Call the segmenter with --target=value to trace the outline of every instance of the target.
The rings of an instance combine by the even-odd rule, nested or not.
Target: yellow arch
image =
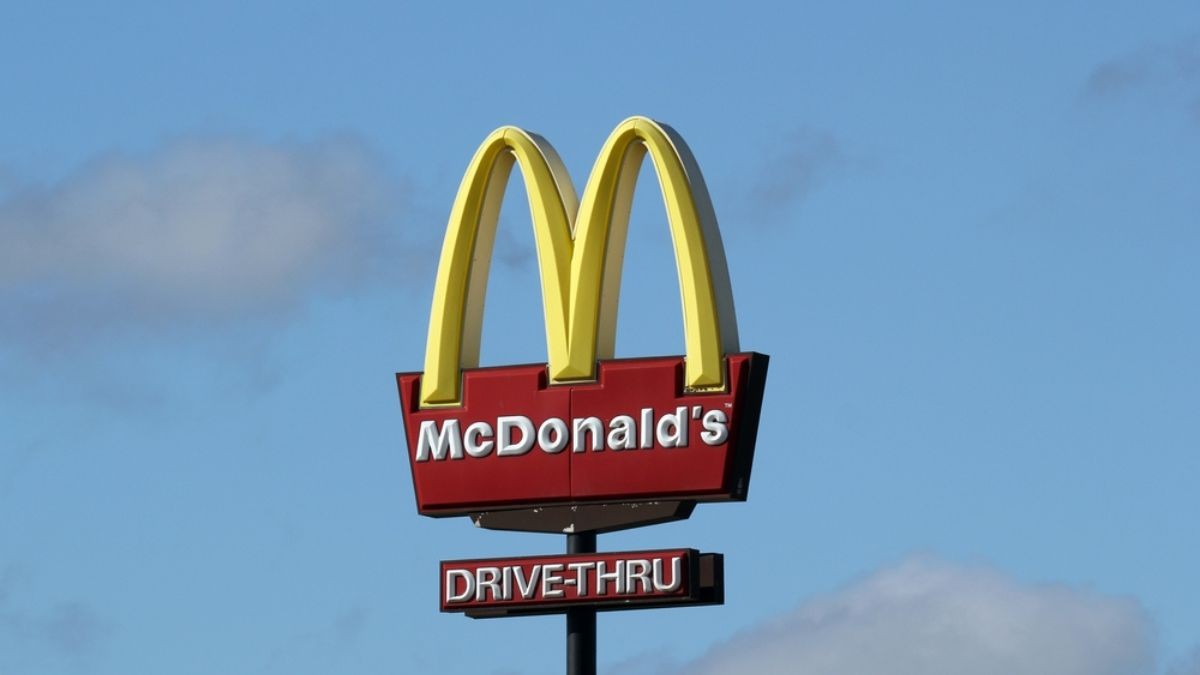
[[[424,372],[421,381],[421,404],[425,406],[454,405],[459,401],[460,369],[478,366],[483,308],[499,209],[514,161],[520,166],[528,194],[541,280],[549,362],[566,361],[568,348],[567,332],[569,269],[572,252],[571,226],[577,211],[576,191],[559,156],[545,139],[514,127],[503,127],[490,134],[476,152],[464,176],[453,205],[439,262],[430,317]]]
[[[426,407],[458,404],[461,368],[477,366],[483,305],[499,207],[514,160],[520,165],[528,193],[541,275],[550,378],[556,382],[594,379],[597,358],[612,358],[620,281],[631,201],[641,161],[648,154],[656,170],[672,236],[680,285],[686,344],[685,384],[692,390],[712,390],[724,387],[724,354],[738,349],[736,318],[723,247],[706,186],[689,148],[671,128],[643,117],[632,117],[619,124],[603,146],[586,186],[577,217],[576,193],[560,158],[546,140],[511,126],[490,133],[471,161],[454,202],[439,265],[431,313],[424,374],[421,381],[421,405]]]
[[[596,359],[613,356],[620,283],[632,197],[642,160],[648,154],[655,169],[665,206],[675,254],[683,312],[687,359],[684,383],[692,390],[721,389],[724,384],[724,354],[738,349],[736,318],[722,242],[704,180],[686,144],[670,128],[643,117],[632,117],[620,123],[605,142],[586,184],[575,228],[575,249],[571,264],[570,319],[571,360],[557,374],[558,379],[586,379],[593,376]]]

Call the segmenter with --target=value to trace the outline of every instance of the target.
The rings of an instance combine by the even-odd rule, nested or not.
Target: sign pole
[[[566,671],[567,675],[596,675],[597,649],[596,610],[587,608],[570,608],[566,613],[567,640],[566,645],[567,666]],[[567,554],[580,554],[595,553],[597,534],[593,531],[567,534]]]

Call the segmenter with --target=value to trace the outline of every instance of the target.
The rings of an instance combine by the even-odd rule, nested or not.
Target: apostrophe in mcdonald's
[[[452,208],[435,284],[423,373],[397,374],[419,513],[434,516],[576,504],[607,504],[664,500],[722,501],[746,498],[768,358],[762,354],[739,351],[734,303],[720,234],[700,169],[683,141],[671,128],[642,116],[622,121],[604,143],[580,198],[558,155],[543,137],[514,127],[500,127],[486,138],[469,163]],[[679,279],[685,339],[684,355],[614,360],[616,313],[631,201],[643,158],[650,157],[663,195]],[[547,347],[546,364],[478,368],[481,323],[500,202],[514,163],[519,167],[528,193],[541,280]]]

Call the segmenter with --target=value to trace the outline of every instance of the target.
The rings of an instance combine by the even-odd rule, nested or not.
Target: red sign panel
[[[728,354],[725,391],[698,394],[683,390],[683,358],[675,357],[600,361],[596,382],[549,385],[545,365],[475,369],[463,371],[462,406],[421,409],[419,403],[420,373],[397,374],[419,513],[436,516],[559,503],[605,503],[660,499],[739,500],[746,496],[768,358],[758,353]]]
[[[667,550],[451,561],[441,562],[440,605],[443,612],[462,611],[474,616],[495,616],[518,613],[548,613],[584,605],[598,609],[644,608],[678,604],[717,604],[723,599],[718,591],[721,585],[719,555],[701,554],[692,549]]]

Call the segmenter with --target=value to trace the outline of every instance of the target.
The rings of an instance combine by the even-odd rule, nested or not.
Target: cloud
[[[773,155],[761,169],[750,187],[748,196],[756,218],[762,220],[771,220],[805,199],[835,171],[848,163],[848,158],[839,140],[828,132],[802,128],[789,136],[775,151]]]
[[[514,234],[514,223],[500,222],[494,244],[494,257],[507,269],[512,271],[529,269],[534,261],[536,252],[529,240],[533,239],[531,235],[527,238],[521,238]]]
[[[1180,92],[1193,98],[1190,105],[1199,122],[1200,112],[1200,35],[1194,35],[1171,42],[1148,44],[1135,51],[1115,57],[1097,65],[1090,73],[1084,83],[1081,94],[1083,101],[1095,103],[1114,100],[1153,86],[1164,86],[1175,92]]]
[[[99,643],[102,637],[108,633],[108,628],[104,621],[88,606],[79,602],[69,602],[58,605],[44,620],[41,630],[44,639],[61,653],[74,657],[80,657],[92,652]]]
[[[28,583],[28,573],[15,565],[9,564],[0,569],[0,666],[13,666],[23,659],[46,653],[77,663],[87,660],[97,654],[105,639],[111,632],[111,625],[88,605],[78,601],[61,602],[48,610],[39,611],[18,607],[11,599],[15,590]]]
[[[363,631],[367,625],[370,613],[365,607],[355,605],[342,613],[335,619],[334,629],[339,641],[343,643],[355,640]]]
[[[116,153],[98,157],[55,185],[10,187],[0,204],[0,336],[50,342],[115,326],[142,328],[182,321],[226,320],[288,310],[317,289],[343,288],[384,270],[421,266],[427,255],[399,237],[396,219],[403,192],[363,142],[347,137],[269,143],[228,136],[177,139],[140,155]]]
[[[745,673],[820,673],[824,675],[859,675],[876,672],[891,675],[928,675],[935,672],[962,675],[1134,675],[1153,672],[1152,631],[1148,617],[1135,601],[1057,585],[1025,584],[986,568],[957,565],[930,559],[912,559],[874,574],[832,594],[805,602],[792,612],[742,632],[676,672],[699,675]]]
[[[1177,664],[1167,671],[1167,675],[1200,675],[1200,649],[1195,649],[1187,659]]]

